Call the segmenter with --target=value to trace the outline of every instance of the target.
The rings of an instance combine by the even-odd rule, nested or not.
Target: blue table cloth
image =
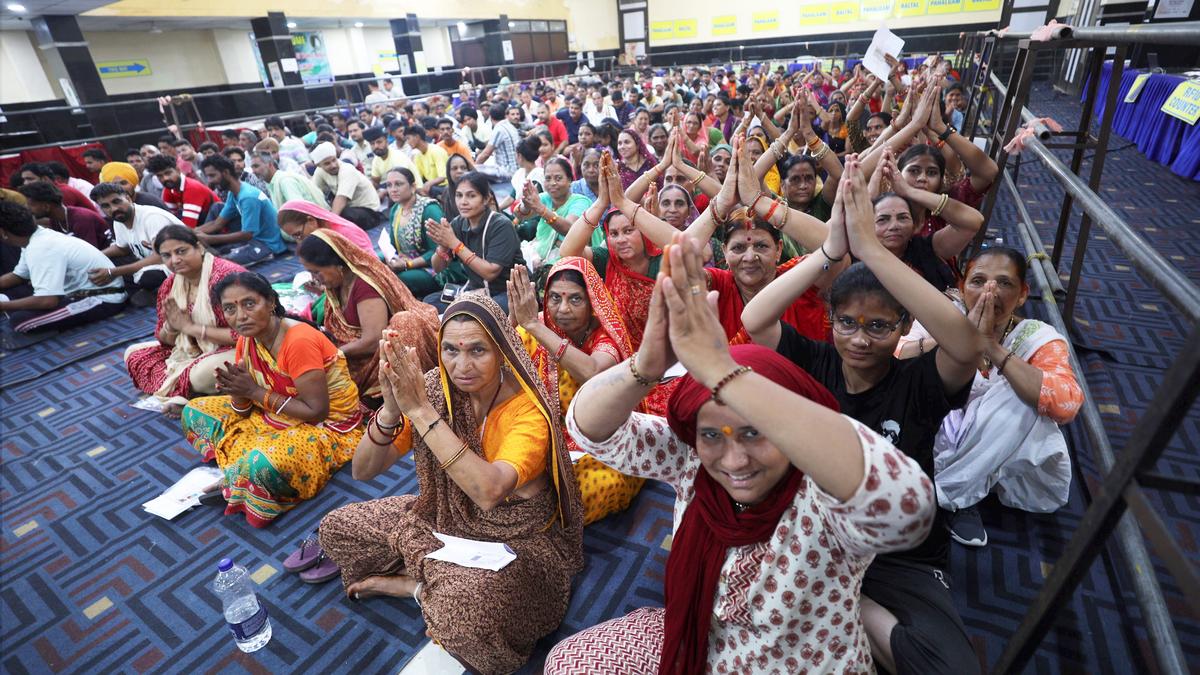
[[[1125,69],[1122,74],[1117,100],[1117,108],[1114,113],[1112,130],[1132,142],[1150,159],[1169,167],[1173,173],[1200,182],[1200,123],[1189,125],[1177,118],[1162,112],[1160,108],[1184,77],[1165,74],[1151,74],[1134,104],[1125,103],[1124,98],[1139,73],[1135,70]],[[1106,62],[1102,69],[1097,106],[1095,112],[1096,118],[1100,120],[1112,74],[1112,62]]]

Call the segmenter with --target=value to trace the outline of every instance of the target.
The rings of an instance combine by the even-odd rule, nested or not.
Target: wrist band
[[[818,248],[828,261],[834,263],[841,262],[845,257],[845,253],[843,256],[836,258],[832,257],[824,248],[823,243]]]
[[[470,256],[465,260],[464,259],[463,264],[469,267],[472,261],[477,258],[477,253],[472,252]]]
[[[635,352],[628,360],[630,371],[637,383],[641,386],[646,387],[653,386],[656,382],[641,375],[637,369],[636,364],[637,352]]]
[[[466,248],[466,244],[460,241],[460,243],[452,250],[452,255],[457,256],[460,252]]]
[[[711,392],[713,401],[720,405],[725,405],[724,401],[720,398],[720,390],[730,382],[740,376],[753,370],[750,366],[740,366],[732,371],[719,381],[717,385],[712,388]]]
[[[1005,367],[1010,358],[1014,356],[1015,352],[1010,350],[1003,360],[1001,362],[997,368],[997,373],[1002,374]]]
[[[938,134],[938,139],[944,142],[949,138],[949,136],[957,132],[957,130],[951,125],[947,125],[946,129],[942,133]]]
[[[419,436],[423,443],[425,442],[426,436],[442,421],[440,417],[438,417],[432,422],[431,422],[424,432],[419,433]]]

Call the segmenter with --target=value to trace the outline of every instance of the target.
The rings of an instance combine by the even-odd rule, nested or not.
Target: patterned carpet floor
[[[130,406],[137,399],[120,360],[125,345],[152,333],[153,310],[132,308],[107,324],[79,329],[19,352],[0,355],[0,667],[5,673],[148,672],[193,673],[396,672],[425,641],[423,623],[412,601],[349,602],[336,582],[313,587],[282,571],[282,561],[327,511],[344,504],[417,489],[411,463],[405,460],[372,482],[357,482],[342,470],[317,498],[294,509],[266,530],[257,530],[213,507],[199,507],[170,522],[148,515],[139,507],[200,462],[173,421]],[[1188,327],[1096,231],[1089,246],[1078,314],[1080,334],[1073,336],[1115,446],[1121,449],[1174,355],[1183,348]],[[1070,429],[1079,475],[1069,505],[1052,516],[1022,514],[985,501],[984,516],[992,542],[980,551],[954,547],[951,571],[956,601],[985,667],[995,662],[1086,509],[1084,489],[1094,484],[1099,470],[1079,429]],[[536,672],[547,648],[565,635],[641,606],[661,604],[663,572],[671,526],[671,496],[664,487],[648,485],[627,511],[590,527],[584,537],[589,566],[578,578],[570,609],[558,634],[546,638],[525,672]],[[1028,673],[1111,673],[1156,672],[1136,604],[1115,554],[1106,553],[1089,572],[1044,639]],[[1102,188],[1106,198],[1155,246],[1192,279],[1200,279],[1200,185],[1182,180],[1114,138]],[[249,568],[271,613],[274,636],[269,646],[251,656],[238,652],[223,624],[218,600],[207,590],[217,560],[228,555]],[[1060,209],[1061,189],[1034,163],[1020,168],[1018,182],[1047,243]],[[1195,559],[1200,531],[1200,496],[1166,495],[1153,498],[1183,547]],[[1163,473],[1200,478],[1200,411],[1192,410],[1159,467]],[[1200,672],[1200,620],[1158,568],[1191,669]],[[1031,108],[1065,121],[1077,118],[1078,105],[1043,88]],[[1011,243],[1015,210],[1005,194],[990,228]],[[293,256],[260,267],[275,281],[300,268]]]

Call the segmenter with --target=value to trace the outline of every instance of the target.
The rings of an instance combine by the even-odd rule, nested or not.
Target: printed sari
[[[311,234],[326,242],[360,280],[376,291],[386,304],[389,317],[388,328],[400,333],[404,344],[416,349],[422,368],[429,368],[436,363],[436,336],[438,322],[436,309],[416,299],[391,270],[373,255],[361,250],[348,240],[335,232],[319,229]],[[337,292],[327,292],[323,322],[324,327],[337,345],[343,345],[362,337],[362,327],[348,322]],[[363,397],[379,397],[378,365],[379,357],[377,349],[368,355],[347,357],[351,375]]]
[[[125,352],[124,361],[131,378],[138,389],[164,401],[184,405],[190,394],[215,393],[215,368],[229,360],[231,348],[207,340],[179,334],[173,346],[162,344],[158,340],[132,345]],[[227,275],[245,271],[241,266],[206,252],[203,256],[201,277],[195,285],[175,274],[168,277],[158,290],[156,335],[163,329],[167,315],[165,307],[168,300],[172,300],[199,324],[229,328],[222,312],[213,310],[211,290]],[[198,365],[205,374],[196,378],[199,388],[194,387],[192,374]]]
[[[231,396],[213,396],[194,399],[182,410],[182,426],[187,439],[207,461],[215,460],[224,473],[223,495],[226,500],[226,515],[244,513],[250,526],[264,527],[300,502],[315,496],[338,469],[351,459],[362,434],[363,409],[358,400],[358,390],[350,376],[344,356],[319,331],[304,323],[297,323],[286,329],[278,359],[262,344],[252,338],[238,337],[234,358],[260,386],[276,394],[291,398],[298,394],[294,378],[318,368],[324,371],[329,393],[329,413],[325,420],[315,425],[266,408],[258,401],[247,415],[233,410]]]
[[[549,394],[510,321],[488,296],[470,294],[449,305],[442,324],[465,314],[483,327],[503,357],[508,372],[520,382],[522,393],[510,400],[524,397],[548,430],[544,470],[549,479],[545,489],[526,499],[513,495],[489,511],[481,509],[440,467],[439,460],[409,423],[393,444],[399,453],[413,452],[419,494],[386,498],[342,507],[324,517],[319,531],[322,548],[341,566],[343,583],[349,585],[370,576],[402,572],[423,585],[420,609],[432,638],[475,672],[507,674],[526,663],[537,641],[559,627],[569,604],[572,579],[583,567],[581,509],[577,484],[563,438],[557,397]],[[443,421],[475,453],[486,460],[488,456],[468,393],[455,389],[441,364],[424,375],[428,399]],[[433,532],[477,540],[503,542],[517,554],[513,562],[496,572],[428,559],[427,554],[444,546]]]
[[[565,270],[575,270],[584,277],[589,301],[596,325],[579,348],[589,356],[597,351],[607,352],[619,365],[633,354],[632,344],[614,300],[593,265],[582,257],[565,257],[554,265],[547,276],[546,292],[557,274]],[[575,463],[574,470],[579,483],[584,513],[583,522],[584,526],[627,508],[640,489],[645,480],[626,476],[581,452],[573,439],[566,433],[565,441]],[[538,373],[549,394],[558,391],[561,411],[565,412],[580,386],[565,368],[560,368],[548,349],[527,332],[517,329]],[[556,324],[552,315],[542,313],[543,322],[561,338],[568,337]],[[639,407],[639,412],[645,412],[644,407]]]

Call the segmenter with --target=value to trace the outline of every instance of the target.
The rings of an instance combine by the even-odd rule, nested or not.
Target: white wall
[[[257,67],[253,47],[248,30],[233,30],[212,30],[213,39],[223,67],[227,83],[234,84],[256,83],[260,82],[260,77]]]
[[[431,68],[437,66],[449,68],[454,66],[453,54],[447,26],[428,26],[420,29],[422,44],[425,54],[426,65]]]
[[[163,90],[183,92],[191,88],[227,84],[227,79],[212,31],[191,31],[181,30],[158,33],[98,32],[83,33],[93,59],[97,63],[145,58],[150,63],[151,74],[146,76],[103,79],[107,94],[114,95]],[[255,68],[251,55],[250,67]]]
[[[58,96],[39,57],[39,51],[33,43],[31,33],[24,31],[0,31],[0,60],[3,64],[3,81],[0,85],[0,104],[20,103],[53,100]]]
[[[568,12],[568,47],[571,52],[580,51],[614,50],[620,48],[617,3],[610,0],[563,0]]]

